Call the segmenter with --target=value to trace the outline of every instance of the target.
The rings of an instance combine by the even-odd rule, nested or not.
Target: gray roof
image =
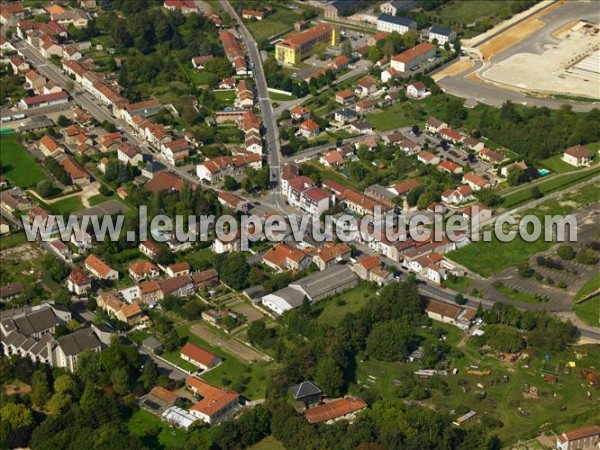
[[[28,336],[45,331],[61,323],[60,319],[56,316],[52,308],[44,308],[39,310],[18,318],[12,319],[19,332]]]
[[[347,266],[341,265],[336,265],[322,271],[316,272],[308,276],[290,284],[289,288],[300,291],[302,295],[300,297],[300,305],[305,294],[312,301],[318,300],[334,293],[339,289],[356,282],[358,278],[354,272]]]
[[[369,186],[365,191],[366,194],[373,193],[381,197],[391,200],[393,200],[396,196],[386,188],[380,185],[376,184]]]
[[[351,109],[347,108],[343,108],[336,111],[336,114],[340,115],[346,118],[355,117],[357,115],[355,111]]]
[[[449,37],[453,32],[453,31],[447,28],[436,25],[433,25],[430,29],[429,33],[432,33]]]
[[[306,295],[302,292],[289,286],[271,294],[278,297],[279,297],[285,300],[285,302],[289,304],[291,308],[299,307],[302,303],[305,296]]]
[[[87,350],[98,348],[101,344],[94,331],[90,328],[84,328],[67,335],[58,338],[57,341],[63,352],[68,356],[75,356]]]
[[[149,337],[143,341],[142,342],[142,347],[150,349],[154,351],[155,350],[162,347],[162,343],[156,339],[152,337]]]
[[[389,15],[390,14],[383,14],[379,16],[378,20],[391,23],[398,25],[404,26],[409,28],[414,27],[416,27],[416,22],[413,20],[407,18]]]
[[[316,385],[309,381],[305,381],[291,387],[290,390],[295,400],[301,399],[308,396],[317,394],[321,394],[322,392]]]
[[[330,5],[338,10],[338,12],[344,12],[350,9],[355,7],[359,5],[359,0],[339,0],[332,2]]]

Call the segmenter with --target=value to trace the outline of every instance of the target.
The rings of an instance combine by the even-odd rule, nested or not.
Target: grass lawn
[[[407,104],[400,102],[385,110],[367,115],[366,120],[373,125],[374,128],[379,131],[386,131],[403,126],[414,125],[415,121],[414,117],[410,113],[410,109],[406,106]]]
[[[467,25],[478,22],[485,22],[492,26],[498,23],[502,20],[511,16],[510,5],[512,0],[497,0],[493,1],[483,0],[472,0],[468,2],[450,2],[430,13],[426,15],[431,18],[437,18],[441,26],[451,27],[455,30],[462,27],[466,37],[470,37],[480,33],[465,28]]]
[[[541,166],[550,170],[556,173],[562,173],[571,171],[576,170],[576,168],[562,160],[562,154],[559,154],[546,159],[541,161],[540,164]]]
[[[600,273],[595,273],[593,277],[589,279],[576,295],[575,300],[582,298],[591,293],[599,289],[600,289]]]
[[[287,8],[281,3],[270,3],[266,2],[265,4],[273,8],[274,12],[261,21],[253,20],[244,20],[247,27],[255,38],[257,42],[264,39],[268,39],[273,36],[289,31],[293,30],[293,24],[301,18],[302,9],[291,10]]]
[[[3,175],[12,183],[23,188],[28,188],[34,186],[40,181],[49,179],[40,162],[37,162],[35,158],[18,142],[16,133],[9,135],[4,135],[0,136],[1,159],[3,170]]]
[[[73,196],[57,202],[50,205],[51,210],[58,215],[68,215],[79,210],[83,209],[83,205],[79,196]]]
[[[346,292],[337,295],[331,298],[319,302],[314,305],[314,309],[318,316],[318,321],[324,323],[334,326],[341,321],[341,320],[347,313],[356,312],[369,302],[369,300],[375,297],[375,290],[368,283],[361,283],[360,285]]]
[[[186,254],[182,259],[183,261],[187,262],[191,265],[193,270],[200,270],[210,264],[214,256],[214,254],[209,247],[201,250],[191,252]]]
[[[254,445],[249,448],[249,450],[285,450],[285,447],[276,439],[272,436],[267,436],[266,438]]]
[[[188,74],[193,83],[197,85],[206,84],[208,84],[211,79],[211,74],[205,69],[193,69],[188,72]]]
[[[255,399],[264,398],[266,388],[267,374],[268,370],[272,367],[272,363],[260,363],[249,365],[244,364],[231,355],[225,352],[219,347],[213,346],[197,336],[190,331],[190,323],[177,327],[178,335],[187,337],[188,341],[207,349],[222,357],[223,361],[220,365],[204,374],[201,375],[201,378],[214,385],[225,387],[235,390],[250,399]]]
[[[233,107],[236,94],[236,90],[220,90],[216,91],[213,91],[215,97],[223,108],[228,107]]]
[[[455,280],[451,280],[449,279],[444,280],[444,285],[445,285],[449,288],[455,290],[465,290],[469,288],[473,285],[474,280],[470,278],[466,277],[462,277]]]
[[[296,99],[296,97],[292,95],[287,95],[279,93],[269,91],[269,98],[274,101],[290,101]]]
[[[543,194],[548,194],[555,191],[567,188],[569,186],[593,177],[600,173],[600,167],[597,167],[588,171],[581,171],[561,176],[556,176],[545,181],[535,184]],[[525,186],[523,189],[509,194],[505,196],[502,205],[503,208],[512,208],[532,199],[531,188]]]
[[[144,444],[147,448],[178,448],[182,447],[185,440],[186,440],[187,434],[184,430],[173,428],[149,412],[144,410],[138,410],[131,416],[127,422],[127,426],[131,433],[141,437]],[[155,429],[161,429],[156,437],[146,433]]]
[[[589,300],[575,305],[574,306],[574,310],[579,319],[588,324],[596,327],[600,327],[600,295],[599,295]]]
[[[18,246],[28,242],[26,236],[24,232],[17,232],[17,233],[5,235],[0,238],[0,250],[2,250]]]
[[[329,179],[349,188],[355,188],[355,185],[340,173],[334,170],[330,169],[326,167],[321,164],[314,161],[303,163],[302,166],[310,166],[318,171],[321,175],[322,180]]]
[[[90,206],[94,206],[110,200],[114,199],[114,196],[105,196],[101,194],[98,194],[93,196],[88,199]]]

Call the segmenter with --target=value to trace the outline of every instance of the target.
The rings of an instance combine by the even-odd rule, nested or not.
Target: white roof
[[[183,409],[176,406],[172,406],[163,412],[162,417],[167,421],[175,425],[183,428],[188,429],[190,425],[198,419],[194,415]]]

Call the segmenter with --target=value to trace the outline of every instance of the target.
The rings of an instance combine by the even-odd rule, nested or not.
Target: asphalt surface
[[[543,107],[558,109],[565,105],[570,105],[576,112],[586,112],[596,108],[600,108],[600,102],[578,102],[560,99],[531,97],[523,93],[498,87],[490,83],[472,81],[464,77],[483,68],[483,61],[475,61],[474,67],[456,76],[446,76],[437,82],[443,91],[467,99],[473,99],[481,103],[499,107],[507,100],[528,106]],[[527,53],[542,54],[544,45],[558,43],[557,39],[550,35],[562,26],[572,21],[583,19],[598,23],[600,19],[600,11],[597,2],[585,2],[571,1],[563,4],[559,9],[549,12],[541,18],[547,25],[534,32],[523,40],[491,57],[491,62],[497,63],[519,53]],[[479,46],[497,35],[493,35],[476,45]],[[516,24],[530,18],[526,16]]]
[[[253,37],[233,7],[225,0],[220,0],[221,6],[237,21],[239,34],[247,49],[249,58],[252,65],[252,71],[254,78],[265,131],[265,140],[267,145],[270,171],[270,179],[273,189],[271,191],[271,201],[276,208],[285,211],[285,207],[283,200],[279,194],[278,187],[280,183],[281,175],[281,169],[280,165],[281,153],[278,131],[269,96],[268,88],[260,54]]]

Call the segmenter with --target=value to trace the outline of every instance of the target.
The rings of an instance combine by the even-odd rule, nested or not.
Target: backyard
[[[149,412],[144,410],[138,410],[130,417],[127,423],[130,432],[140,437],[147,448],[178,448],[182,447],[188,433],[183,430],[171,427],[160,419]],[[150,431],[161,430],[157,433],[151,432]]]
[[[578,318],[584,322],[588,324],[596,327],[600,327],[600,295],[598,295],[591,299],[584,302],[580,303],[574,305],[574,310]]]
[[[334,326],[341,321],[346,314],[351,313],[355,313],[365,306],[375,295],[376,290],[368,283],[362,283],[350,290],[314,304],[313,310],[318,316],[318,321],[324,324],[328,324]]]
[[[41,163],[38,163],[34,157],[18,142],[16,133],[9,135],[0,135],[0,146],[2,150],[0,160],[3,175],[12,183],[17,186],[24,188],[29,188],[36,185],[40,181],[49,179],[46,173],[42,168]]]

